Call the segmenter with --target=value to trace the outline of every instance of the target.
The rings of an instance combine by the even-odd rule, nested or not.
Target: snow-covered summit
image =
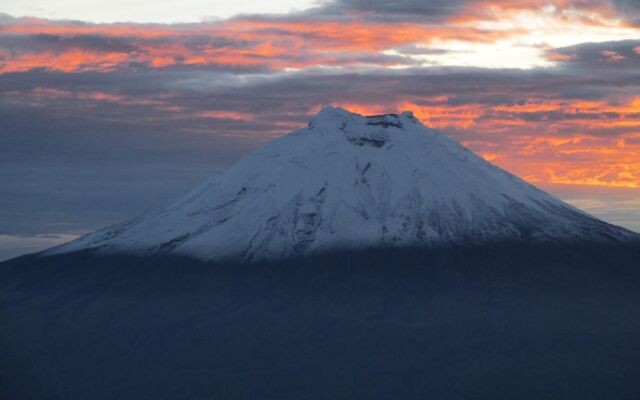
[[[596,219],[557,199],[486,161],[442,134],[424,126],[409,112],[364,117],[340,108],[327,107],[310,121],[309,126],[272,141],[244,158],[221,174],[216,175],[181,200],[160,212],[90,234],[46,253],[61,253],[91,248],[100,253],[133,253],[141,255],[172,254],[193,256],[206,260],[232,259],[251,260],[378,246],[423,246],[460,243],[479,243],[504,240],[546,241],[571,240],[619,241],[637,238],[637,234]]]

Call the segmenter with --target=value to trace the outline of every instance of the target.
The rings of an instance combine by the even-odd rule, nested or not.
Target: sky
[[[29,0],[0,0],[0,260],[55,245],[96,229],[164,206],[211,174],[221,170],[270,139],[305,125],[309,118],[327,104],[366,114],[411,110],[426,125],[440,129],[481,156],[557,196],[609,222],[640,232],[640,2],[636,0],[401,0],[249,1],[159,0],[125,1]]]

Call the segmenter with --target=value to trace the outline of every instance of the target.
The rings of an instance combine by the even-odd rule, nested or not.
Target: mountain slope
[[[385,246],[424,246],[442,244],[494,242],[503,240],[550,241],[620,241],[637,238],[636,234],[593,218],[493,165],[437,131],[425,127],[409,113],[364,117],[339,108],[325,108],[306,127],[270,142],[161,212],[99,231],[45,253],[55,254],[91,248],[101,254],[130,253],[141,255],[169,254],[194,256],[204,260],[230,259],[251,260],[313,254],[329,251]]]

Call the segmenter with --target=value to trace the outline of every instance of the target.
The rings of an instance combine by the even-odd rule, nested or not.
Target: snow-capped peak
[[[161,212],[99,231],[52,250],[46,254],[88,249],[103,253],[172,254],[193,256],[207,260],[229,259],[250,260],[380,246],[423,246],[508,240],[550,241],[561,240],[624,240],[639,237],[634,233],[598,220],[568,205],[488,162],[439,132],[425,127],[409,112],[371,116],[358,115],[341,108],[326,107],[313,118],[308,126],[272,141],[244,158],[224,172],[213,177],[181,200]]]
[[[367,116],[365,121],[362,120],[362,116],[348,111],[345,108],[329,106],[324,108],[315,116],[310,120],[309,127],[338,127],[343,124],[362,124],[364,123],[372,125],[384,125],[384,124],[400,126],[404,124],[421,124],[414,116],[412,112],[406,111],[399,114],[387,114]]]

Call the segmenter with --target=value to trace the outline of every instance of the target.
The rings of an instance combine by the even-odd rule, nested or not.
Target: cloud
[[[598,70],[610,72],[613,68],[617,71],[626,70],[630,72],[636,72],[640,67],[640,55],[636,50],[640,45],[640,40],[625,40],[621,41],[594,43],[585,43],[573,46],[549,50],[546,56],[559,63],[561,67],[572,69]]]
[[[409,21],[444,25],[465,22],[469,23],[500,20],[524,12],[534,12],[557,16],[567,21],[571,20],[596,25],[601,24],[603,18],[612,19],[622,18],[631,23],[637,23],[640,12],[640,6],[636,0],[521,0],[517,1],[507,0],[399,0],[395,1],[369,0],[327,0],[320,3],[320,6],[293,16],[295,18],[302,15],[316,19],[339,18],[356,18],[366,21],[405,22]]]
[[[323,67],[339,68],[384,67],[409,67],[419,65],[460,65],[467,59],[479,64],[492,64],[491,57],[483,54],[502,54],[501,63],[517,58],[524,60],[519,66],[534,66],[546,62],[540,55],[540,47],[553,41],[570,26],[579,28],[583,35],[602,38],[627,36],[637,34],[636,30],[620,25],[611,3],[586,0],[555,0],[543,2],[536,0],[513,2],[502,0],[483,1],[471,0],[396,1],[392,2],[349,0],[336,0],[322,3],[314,9],[286,15],[247,15],[221,21],[173,25],[120,23],[94,24],[75,21],[54,21],[30,18],[12,18],[6,15],[0,18],[0,73],[27,71],[37,69],[72,72],[156,69],[179,67],[211,67],[253,71],[277,71]],[[536,20],[535,24],[514,24],[512,20]],[[578,35],[570,30],[562,36],[567,38]],[[556,52],[554,61],[567,56]]]
[[[432,22],[439,22],[448,17],[458,14],[468,5],[474,1],[470,0],[442,0],[420,1],[415,0],[403,1],[390,1],[375,0],[371,1],[365,0],[338,0],[336,1],[325,1],[322,7],[306,12],[309,14],[322,15],[354,15],[359,17],[368,18],[379,20],[398,21],[416,20]]]
[[[640,3],[636,0],[613,0],[613,3],[620,15],[622,17],[634,24],[640,26]]]
[[[414,63],[409,57],[381,53],[387,49],[437,37],[470,38],[477,36],[478,30],[467,29],[456,32],[423,26],[370,24],[330,21],[312,24],[301,21],[250,19],[245,18],[214,23],[172,25],[90,24],[24,19],[8,19],[0,24],[0,72],[26,71],[37,68],[70,72],[128,70],[142,68],[161,68],[179,66],[209,66],[251,70],[277,70],[318,66],[373,65],[382,66]],[[488,32],[485,39],[489,40],[497,35]],[[349,35],[340,34],[346,29],[350,31]]]

